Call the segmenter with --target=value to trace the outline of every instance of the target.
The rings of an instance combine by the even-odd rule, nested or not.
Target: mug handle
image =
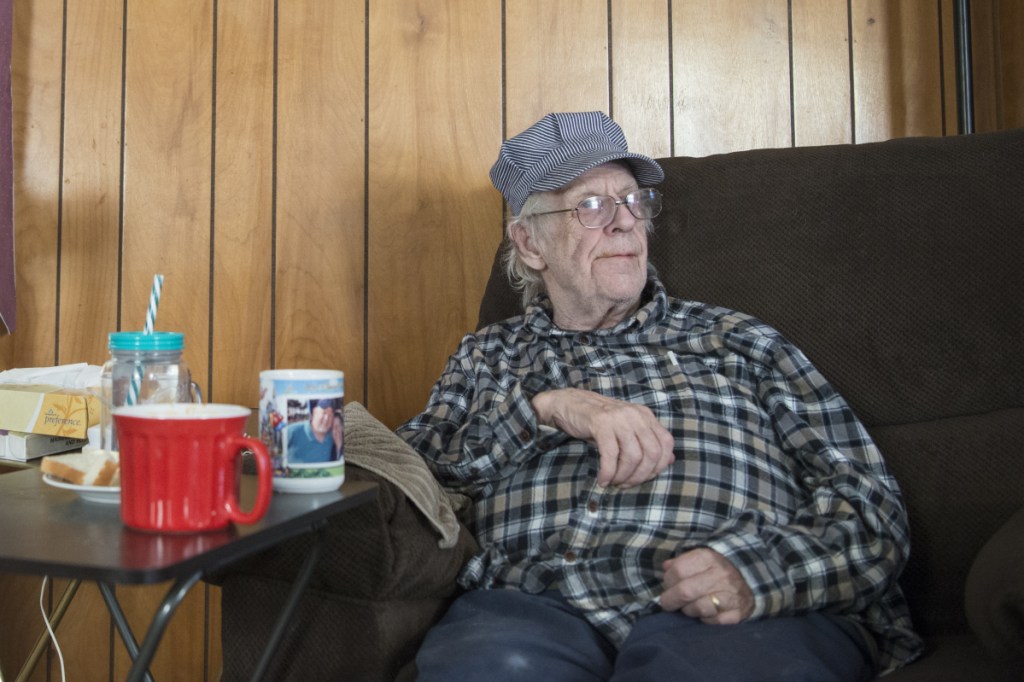
[[[272,495],[272,470],[270,457],[264,444],[257,439],[239,434],[226,434],[218,443],[223,458],[232,459],[239,457],[246,448],[255,456],[257,466],[258,484],[256,499],[250,512],[243,511],[239,501],[237,487],[233,487],[229,496],[225,501],[228,517],[238,523],[251,524],[260,520],[266,514]]]

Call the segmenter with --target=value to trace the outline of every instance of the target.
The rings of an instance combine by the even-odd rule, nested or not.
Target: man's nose
[[[606,228],[614,232],[629,231],[635,228],[638,220],[632,213],[624,203],[617,202],[614,207],[614,212],[612,220]]]

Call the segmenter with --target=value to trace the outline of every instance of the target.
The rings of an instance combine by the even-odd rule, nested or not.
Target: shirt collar
[[[664,287],[656,275],[650,274],[641,296],[642,305],[631,315],[610,329],[593,330],[589,332],[599,336],[632,332],[639,332],[651,329],[660,323],[665,317],[668,304],[668,298]],[[580,330],[562,330],[553,321],[553,306],[547,294],[543,292],[534,297],[526,309],[524,316],[524,326],[537,334],[570,335],[580,333]]]

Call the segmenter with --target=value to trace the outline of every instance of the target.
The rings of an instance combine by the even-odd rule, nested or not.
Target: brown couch
[[[847,398],[872,433],[904,491],[914,543],[909,564],[900,579],[929,650],[923,658],[888,678],[895,680],[1021,680],[1024,669],[1024,192],[1024,130],[959,137],[905,139],[881,143],[749,151],[708,157],[663,159],[665,207],[651,244],[652,258],[671,294],[735,308],[766,320],[794,340]],[[437,534],[397,488],[384,481],[377,503],[345,516],[329,529],[331,541],[270,679],[370,681],[413,678],[411,659],[424,633],[455,593],[454,576],[475,545],[464,531],[455,549],[439,550]],[[222,577],[224,680],[242,679],[257,657],[297,566],[292,552],[272,552]],[[496,266],[481,307],[481,325],[517,313],[516,303]],[[350,477],[380,479],[350,465]]]

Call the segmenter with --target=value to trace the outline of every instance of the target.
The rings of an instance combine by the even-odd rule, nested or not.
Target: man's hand
[[[688,616],[709,624],[736,624],[748,618],[754,610],[753,593],[737,569],[719,553],[706,548],[698,548],[684,553],[663,563],[664,575],[664,590],[660,597],[660,605],[664,611],[681,611]]]
[[[654,478],[675,461],[673,436],[657,419],[649,408],[580,389],[558,389],[537,394],[531,401],[540,423],[557,428],[574,437],[590,441],[598,447],[600,463],[597,481],[601,486],[616,485],[626,487],[634,486]]]

